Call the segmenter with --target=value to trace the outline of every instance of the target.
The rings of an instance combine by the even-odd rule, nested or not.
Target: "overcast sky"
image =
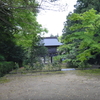
[[[46,37],[52,35],[50,34],[54,35],[58,35],[57,34],[60,36],[61,36],[63,27],[64,27],[63,23],[66,21],[66,17],[68,14],[68,13],[73,11],[74,7],[74,5],[75,5],[77,0],[58,0],[60,1],[55,1],[57,2],[53,4],[62,5],[60,6],[55,6],[57,11],[54,11],[56,9],[53,10],[40,10],[42,11],[38,14],[37,21],[41,24],[42,24],[43,27],[47,28],[49,32],[48,33],[44,35]],[[55,7],[53,6],[54,7],[51,6],[47,6],[52,9]],[[66,3],[67,5],[65,8]],[[64,10],[61,9],[66,9]],[[46,5],[48,5],[47,3]]]

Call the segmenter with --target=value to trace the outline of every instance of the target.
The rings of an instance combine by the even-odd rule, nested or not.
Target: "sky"
[[[48,33],[45,34],[44,37],[49,37],[51,34],[55,36],[56,35],[57,35],[61,36],[62,34],[62,32],[64,25],[63,23],[66,21],[66,16],[67,16],[69,12],[73,12],[74,8],[74,4],[75,5],[77,0],[57,0],[59,1],[55,1],[57,2],[53,4],[56,6],[49,5],[48,3],[43,3],[43,5],[42,5],[44,9],[41,9],[39,15],[38,13],[37,22],[38,20],[39,24],[42,24],[43,28],[47,28],[48,32]],[[49,8],[50,9],[54,9],[52,10],[45,10]],[[47,7],[48,4],[48,8],[47,8],[45,8],[45,4],[46,6]],[[63,9],[65,10],[62,10]]]

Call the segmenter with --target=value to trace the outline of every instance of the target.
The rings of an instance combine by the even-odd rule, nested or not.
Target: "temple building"
[[[53,58],[52,60],[53,56],[57,56],[57,47],[58,47],[63,44],[59,42],[57,38],[58,37],[45,37],[45,39],[44,37],[42,41],[44,45],[48,50],[48,55],[51,59],[51,64],[52,62]]]

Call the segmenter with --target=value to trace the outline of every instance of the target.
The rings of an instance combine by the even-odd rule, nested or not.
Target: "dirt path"
[[[11,81],[7,83],[1,84],[0,85],[0,100],[100,100],[100,79],[96,78],[90,78],[86,76],[78,76],[74,73],[71,73],[71,71],[68,71],[64,74],[55,74],[39,75],[40,74],[25,75],[19,76],[21,75],[16,75],[8,76],[8,77]]]

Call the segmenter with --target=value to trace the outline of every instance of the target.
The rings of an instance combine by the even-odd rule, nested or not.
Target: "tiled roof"
[[[44,46],[59,46],[63,44],[59,42],[57,38],[58,37],[47,37],[42,40],[42,41],[44,44]]]

